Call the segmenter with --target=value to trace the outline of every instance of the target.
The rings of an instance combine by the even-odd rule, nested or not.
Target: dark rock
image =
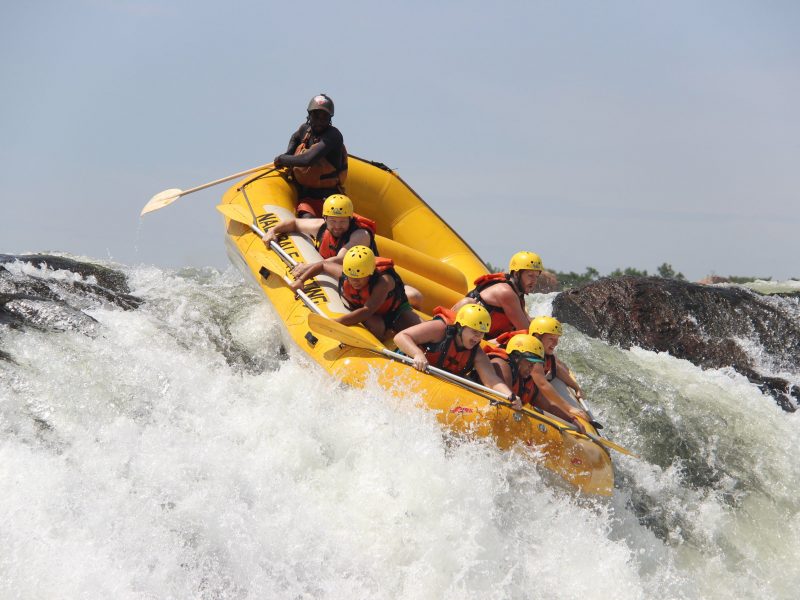
[[[547,293],[559,291],[560,287],[556,274],[549,271],[543,271],[538,278],[535,291],[538,293]]]
[[[87,334],[94,333],[96,320],[84,312],[84,310],[110,303],[126,310],[134,309],[140,305],[142,300],[130,294],[126,276],[122,272],[92,263],[63,257],[47,255],[28,255],[16,256],[0,254],[0,324],[15,327],[27,326],[53,331],[77,330]],[[63,270],[80,275],[80,280],[30,276],[9,269],[7,265],[13,262],[29,263],[37,267],[55,271]],[[7,354],[0,358],[11,359]]]
[[[739,287],[711,287],[678,280],[653,277],[604,278],[558,294],[554,302],[554,316],[574,326],[587,335],[627,348],[635,345],[648,350],[667,352],[706,368],[732,367],[774,397],[781,407],[788,411],[796,410],[796,399],[800,399],[800,389],[784,379],[757,372],[753,360],[737,341],[743,339],[755,343],[778,368],[794,371],[800,362],[800,324],[797,298],[770,298]]]

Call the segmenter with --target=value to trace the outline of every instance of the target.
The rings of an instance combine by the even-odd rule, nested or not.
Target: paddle
[[[217,210],[231,220],[241,223],[250,227],[252,231],[259,235],[263,239],[265,234],[257,225],[252,214],[246,209],[243,206],[235,204],[220,204],[216,206]]]
[[[575,395],[576,400],[577,400],[590,419],[590,422],[594,428],[598,430],[603,429],[603,425],[597,421],[595,419],[587,404],[582,397]]]
[[[347,345],[371,351],[394,359],[413,366],[413,361],[410,357],[390,350],[364,337],[358,330],[328,319],[321,319],[309,314],[308,321],[309,327],[312,331],[339,341]],[[429,365],[427,371],[431,374],[458,384],[463,387],[467,387],[499,398],[511,405],[511,399],[490,388],[467,379],[462,378],[447,371]],[[568,428],[555,423],[558,427]]]
[[[216,209],[225,216],[232,220],[246,225],[263,240],[266,234],[257,226],[252,217],[242,206],[230,204],[221,204],[216,206]],[[275,241],[271,241],[270,248],[274,251],[289,265],[293,267],[298,263],[288,254]]]
[[[413,365],[413,359],[405,355],[393,352],[361,335],[356,330],[329,319],[312,314],[308,316],[308,325],[312,332],[337,340],[346,345],[356,347],[389,357],[409,365]],[[513,408],[510,398],[490,388],[429,365],[427,370],[431,375],[447,380],[462,387],[466,387],[485,395],[491,396],[494,402]],[[596,443],[613,449],[624,454],[637,457],[634,453],[615,443],[590,433],[581,434],[576,428],[563,424],[552,418],[523,406],[521,411],[531,417],[544,422],[563,432],[567,432],[574,435],[584,435]]]
[[[327,318],[317,306],[302,292],[298,290],[298,295],[315,314],[309,315],[308,322],[311,331],[339,341],[345,344],[381,354],[407,364],[413,364],[413,360],[407,356],[393,352],[359,335],[356,330]],[[429,365],[428,373],[484,395],[489,394],[493,402],[513,408],[510,398],[506,397],[492,389]],[[563,432],[564,431],[577,435],[584,435],[596,443],[613,449],[630,456],[638,456],[615,443],[590,433],[582,434],[575,428],[527,408],[523,407],[521,411],[534,418],[544,422]],[[251,216],[242,206],[230,204],[220,204],[215,208],[230,219],[248,226],[263,239],[265,235],[255,224]],[[283,274],[284,268],[271,255],[259,252],[256,256],[260,264],[269,271],[278,275],[288,284],[292,282]],[[281,256],[286,263],[293,266],[297,263],[273,240],[269,246]]]
[[[182,196],[214,186],[243,176],[258,171],[269,168],[274,163],[269,163],[264,165],[243,171],[190,189],[185,191],[177,188],[167,189],[153,196],[141,211],[140,216],[153,211],[158,210],[167,206]],[[273,167],[264,173],[266,174],[273,171],[277,168]]]
[[[258,252],[254,255],[259,264],[270,272],[277,275],[289,286],[292,282],[285,274],[285,265],[270,254]],[[307,307],[321,317],[325,318],[324,314],[318,306],[301,290],[296,290],[296,293],[301,299]],[[277,246],[276,242],[272,242],[273,246]]]

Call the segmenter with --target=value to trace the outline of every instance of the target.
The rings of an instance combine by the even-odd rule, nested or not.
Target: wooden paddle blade
[[[313,333],[325,336],[338,341],[346,345],[376,352],[382,353],[383,347],[368,339],[365,335],[371,335],[365,331],[363,335],[357,330],[341,324],[332,320],[316,314],[308,314],[308,324],[309,328]]]
[[[142,216],[149,212],[158,210],[170,204],[179,198],[183,194],[183,190],[176,188],[175,188],[162,191],[152,197],[149,202],[145,205],[140,214]]]
[[[246,225],[251,225],[253,222],[253,216],[244,206],[233,204],[220,204],[215,207],[218,211],[231,220]]]

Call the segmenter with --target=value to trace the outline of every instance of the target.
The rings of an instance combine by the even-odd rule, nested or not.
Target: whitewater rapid
[[[0,598],[364,598],[377,599],[596,598],[794,598],[800,588],[800,467],[797,463],[798,413],[787,414],[735,371],[702,369],[667,355],[613,347],[568,328],[558,351],[578,376],[608,437],[642,455],[641,460],[614,454],[618,488],[608,502],[579,499],[551,485],[519,453],[498,451],[490,441],[453,439],[415,397],[396,398],[372,384],[360,391],[343,387],[297,351],[281,349],[281,330],[261,295],[232,269],[167,271],[153,267],[109,265],[126,273],[132,294],[144,301],[132,311],[74,293],[90,323],[72,323],[61,313],[39,307],[48,328],[0,326]],[[80,275],[17,262],[9,268],[14,276],[69,287]],[[547,311],[552,296],[532,296],[530,311]]]

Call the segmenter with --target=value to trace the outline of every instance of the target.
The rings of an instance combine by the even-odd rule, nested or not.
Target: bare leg
[[[372,315],[363,322],[363,324],[377,339],[382,340],[386,332],[386,328],[382,317],[378,315]]]
[[[393,325],[394,332],[398,332],[423,322],[420,316],[412,310],[406,310],[401,313],[395,321]]]

